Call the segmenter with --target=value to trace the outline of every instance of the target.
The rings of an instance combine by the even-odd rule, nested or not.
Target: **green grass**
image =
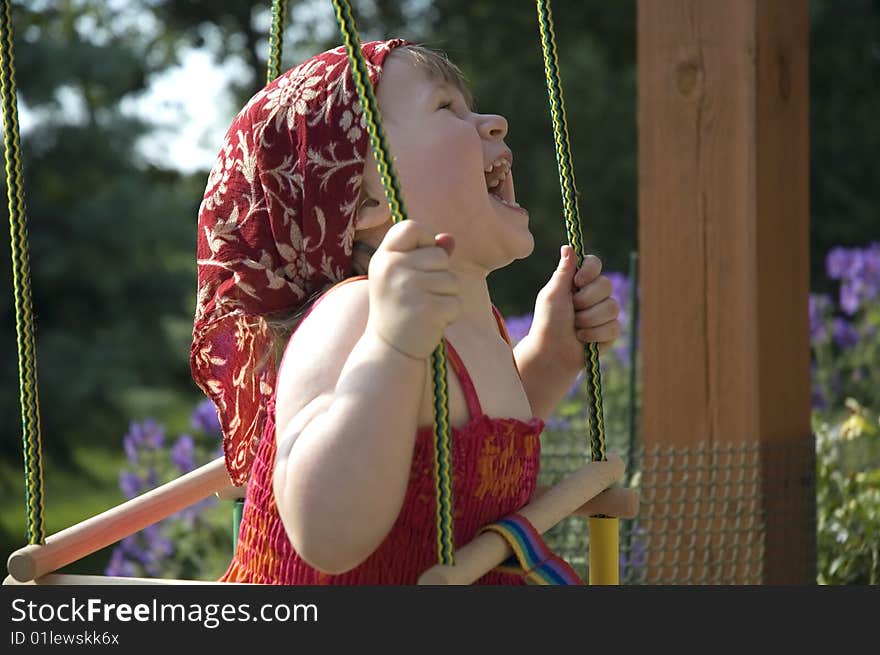
[[[104,448],[83,446],[72,448],[72,462],[65,467],[44,458],[43,518],[45,535],[49,536],[67,527],[117,505],[125,500],[118,486],[118,473],[125,465],[125,456],[121,448],[115,453]],[[15,470],[9,463],[0,461],[4,493],[0,502],[0,543],[5,560],[10,553],[26,544],[26,509],[24,475],[22,469]],[[108,547],[64,568],[63,572],[101,574],[113,548]]]
[[[72,447],[70,461],[54,461],[44,450],[43,463],[43,507],[44,535],[49,536],[118,505],[127,500],[118,486],[119,472],[129,467],[120,439],[112,445],[97,444],[68,435],[76,445]],[[192,572],[199,579],[213,580],[224,571],[232,551],[231,504],[222,503],[204,510],[202,528],[195,534],[181,536],[176,542],[178,547],[173,558],[184,558],[188,552],[196,570]],[[12,552],[26,544],[26,511],[24,474],[21,462],[0,459],[0,553],[5,561]],[[202,396],[184,396],[147,389],[131,390],[124,398],[127,415],[138,421],[148,416],[158,417],[170,441],[183,432],[190,432],[190,414]],[[61,572],[103,575],[115,545],[111,545],[63,568]],[[214,448],[210,440],[205,447]]]
[[[122,449],[114,450],[91,446],[78,446],[72,450],[72,460],[68,466],[61,466],[44,457],[44,533],[49,536],[126,501],[118,485],[119,471],[127,467],[128,463]],[[171,576],[215,581],[225,570],[232,552],[232,504],[222,502],[205,510],[203,527],[194,534],[177,534],[175,558],[184,558],[188,553],[192,561],[184,574]],[[26,513],[23,472],[0,460],[0,487],[4,492],[0,501],[0,543],[4,560],[15,550],[26,545]],[[103,575],[115,543],[58,570],[65,573]]]

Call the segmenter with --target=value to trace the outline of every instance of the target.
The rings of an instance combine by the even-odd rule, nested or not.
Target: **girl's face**
[[[513,156],[503,140],[507,132],[507,122],[502,116],[473,113],[459,88],[419,68],[405,51],[394,51],[386,60],[377,93],[383,123],[398,176],[408,217],[436,231],[450,233],[457,239],[452,261],[459,269],[489,273],[533,252],[534,242],[528,226],[529,212],[516,206],[512,176],[509,171]],[[383,189],[371,153],[365,166],[365,182],[370,189]]]

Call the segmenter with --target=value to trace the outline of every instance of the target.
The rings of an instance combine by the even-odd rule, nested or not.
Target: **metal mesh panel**
[[[761,584],[764,577],[764,520],[761,496],[761,451],[758,443],[718,444],[701,443],[695,447],[674,447],[637,449],[628,465],[630,477],[626,485],[640,490],[639,517],[620,521],[620,584]],[[542,453],[541,484],[552,484],[590,459],[584,438],[571,431],[548,431]],[[587,580],[588,574],[589,535],[586,519],[571,516],[544,535],[550,548],[563,557]],[[621,448],[609,444],[610,452],[626,452]]]

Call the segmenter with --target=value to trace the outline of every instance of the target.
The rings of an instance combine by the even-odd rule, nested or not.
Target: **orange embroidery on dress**
[[[521,488],[523,471],[522,457],[518,451],[512,428],[508,426],[502,434],[496,434],[487,439],[484,447],[479,455],[477,468],[479,476],[479,484],[474,493],[475,497],[481,500],[487,497],[494,498],[508,498],[517,495]]]

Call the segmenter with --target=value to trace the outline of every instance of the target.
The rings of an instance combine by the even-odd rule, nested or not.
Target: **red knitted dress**
[[[287,536],[276,507],[272,484],[276,447],[274,418],[275,395],[269,400],[267,424],[251,471],[235,555],[221,581],[292,585],[376,585],[380,584],[415,585],[420,574],[437,562],[436,542],[435,493],[432,471],[433,453],[433,429],[428,425],[417,430],[408,486],[400,513],[390,532],[375,552],[354,569],[338,575],[326,574],[311,567],[296,553]],[[461,427],[452,429],[452,449],[455,547],[461,547],[473,539],[479,529],[523,507],[535,491],[540,453],[539,436],[545,423],[538,417],[527,422],[511,418],[492,418],[483,413],[473,382],[456,351],[447,340],[448,360],[463,389],[469,413],[469,421]],[[478,584],[526,584],[520,576],[493,571],[479,579]],[[502,335],[509,341],[502,319],[495,311]]]

